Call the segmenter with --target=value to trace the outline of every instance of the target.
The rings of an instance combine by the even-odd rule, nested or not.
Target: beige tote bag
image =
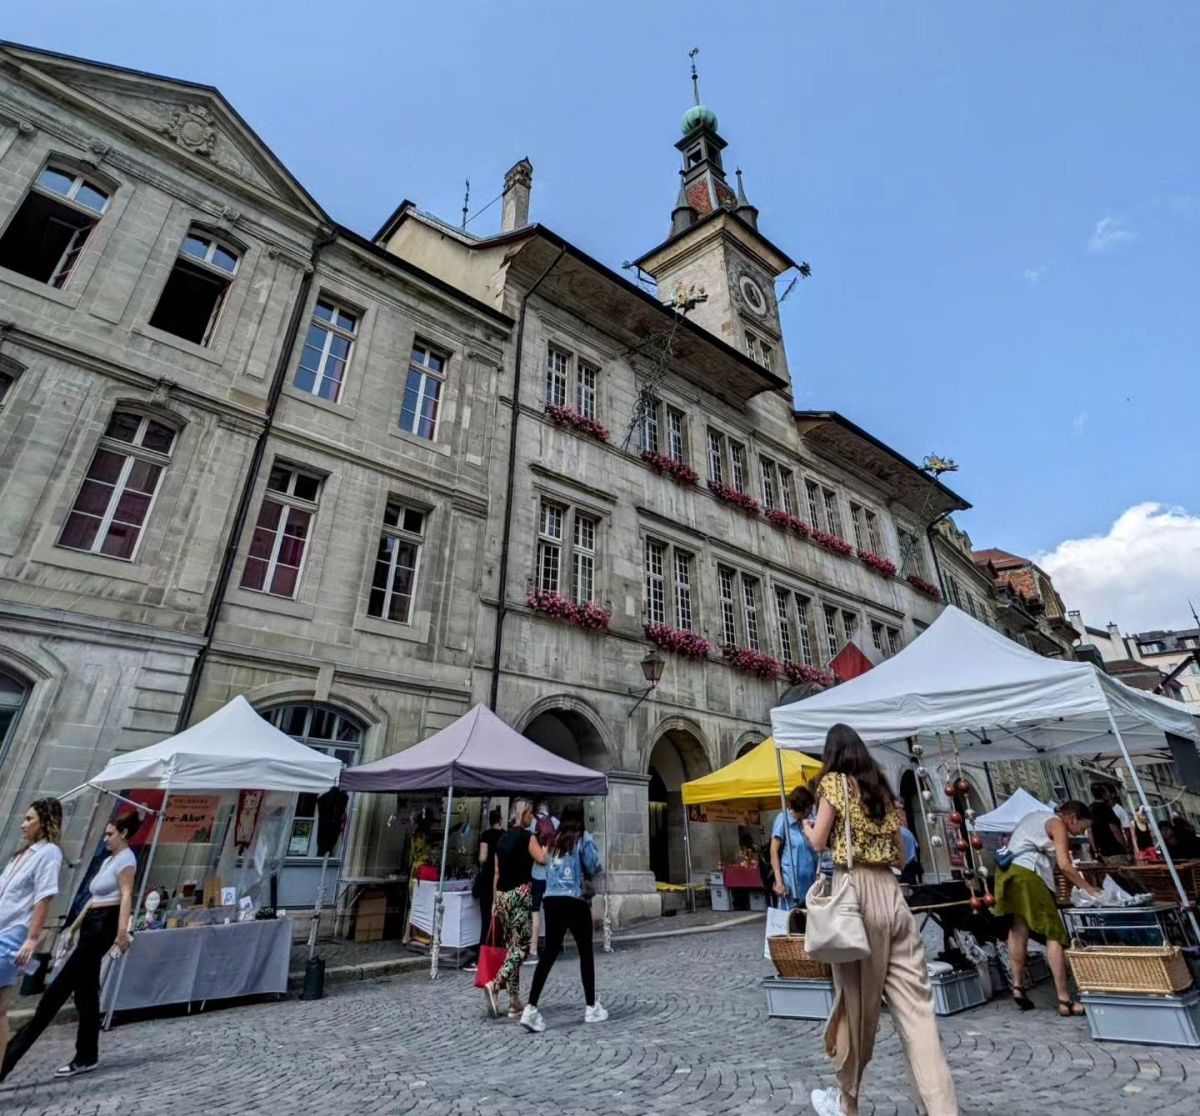
[[[807,919],[805,933],[805,951],[816,960],[833,964],[858,961],[868,956],[870,951],[856,890],[848,871],[835,885],[830,877],[822,875],[809,889],[806,901]],[[847,777],[841,775],[845,807],[843,813],[848,870],[853,868],[853,855],[849,817],[850,797]]]

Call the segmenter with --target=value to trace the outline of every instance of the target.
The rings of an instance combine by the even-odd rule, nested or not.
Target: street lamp
[[[640,662],[641,670],[647,685],[644,689],[636,688],[631,688],[628,693],[639,695],[637,701],[630,711],[628,718],[655,688],[661,679],[665,666],[665,658],[656,650],[651,650]]]

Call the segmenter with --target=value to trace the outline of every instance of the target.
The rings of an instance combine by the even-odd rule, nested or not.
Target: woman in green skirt
[[[1027,949],[1030,936],[1043,943],[1056,988],[1058,1015],[1065,1017],[1083,1015],[1083,1007],[1072,1000],[1068,988],[1064,948],[1069,940],[1056,904],[1055,865],[1069,881],[1095,897],[1103,895],[1076,870],[1070,856],[1069,837],[1086,834],[1092,821],[1088,806],[1078,801],[1066,801],[1053,813],[1041,809],[1024,817],[1015,828],[1006,847],[1014,857],[1008,867],[1000,869],[996,878],[996,914],[1012,916],[1013,924],[1007,939],[1013,975],[1012,996],[1022,1012],[1035,1006],[1025,993]]]

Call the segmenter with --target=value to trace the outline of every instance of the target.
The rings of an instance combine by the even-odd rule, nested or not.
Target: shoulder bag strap
[[[853,870],[853,856],[849,815],[851,802],[847,776],[843,774],[842,779],[844,802],[844,828],[847,862],[847,870]]]

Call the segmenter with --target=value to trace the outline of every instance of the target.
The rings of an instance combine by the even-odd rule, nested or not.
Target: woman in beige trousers
[[[806,823],[806,834],[815,851],[831,845],[836,873],[851,872],[872,953],[861,961],[832,965],[836,1000],[825,1032],[826,1051],[834,1060],[839,1088],[812,1090],[811,1101],[819,1116],[857,1116],[863,1074],[873,1055],[881,1011],[881,998],[885,996],[900,1039],[913,1092],[928,1116],[959,1116],[954,1088],[940,1042],[922,940],[891,868],[901,862],[900,820],[886,776],[853,729],[840,723],[829,730],[824,751],[824,767],[818,783],[818,811],[815,821]],[[851,861],[846,846],[846,817],[849,822]]]

